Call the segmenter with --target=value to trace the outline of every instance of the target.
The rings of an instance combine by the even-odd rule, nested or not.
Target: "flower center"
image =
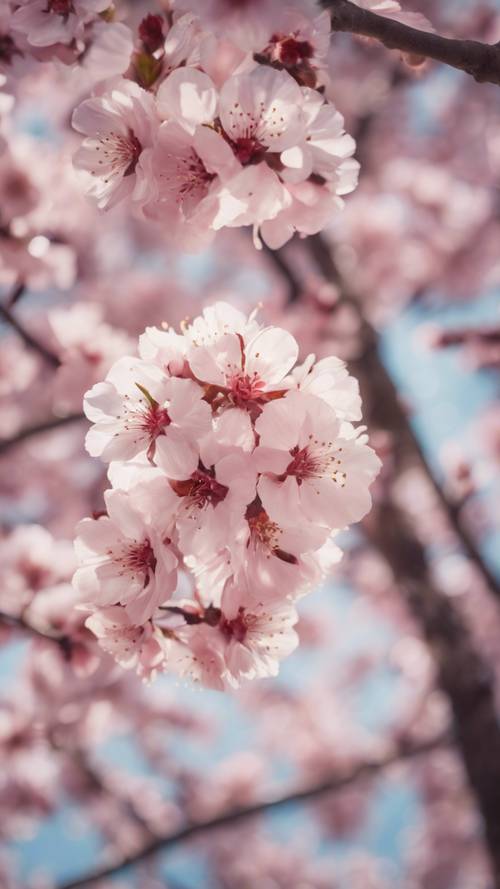
[[[109,165],[111,175],[115,175],[119,174],[125,177],[134,174],[140,156],[142,151],[142,146],[132,130],[129,129],[127,135],[113,132],[99,138],[99,146],[95,149],[102,154],[98,163]],[[107,177],[104,182],[109,181]]]
[[[174,193],[176,202],[180,205],[190,202],[198,202],[206,193],[210,184],[216,176],[207,171],[202,161],[195,151],[190,150],[188,154],[180,156],[170,154],[166,156],[163,170],[160,177],[164,186],[169,191]]]
[[[129,572],[134,574],[139,573],[144,573],[144,585],[146,585],[150,574],[155,571],[157,562],[154,552],[149,540],[146,540],[138,544],[134,544],[127,548],[118,560],[122,567],[124,572]]]
[[[67,18],[70,13],[74,13],[74,8],[72,0],[48,0],[48,7],[47,11],[52,12],[56,14]]]
[[[293,36],[285,36],[276,34],[271,37],[270,46],[273,59],[280,62],[286,67],[294,67],[300,63],[311,58],[314,52],[312,45],[308,41],[300,40]]]
[[[248,631],[249,625],[252,621],[252,615],[246,615],[244,608],[240,606],[237,616],[230,620],[222,619],[219,628],[228,641],[233,640],[243,644]]]
[[[229,488],[216,480],[214,470],[207,470],[203,468],[195,471],[190,478],[184,481],[171,481],[170,483],[173,489],[178,496],[188,498],[190,505],[194,506],[200,510],[210,503],[214,507],[224,500],[228,492]]]
[[[163,32],[164,19],[161,15],[155,14],[147,14],[141,22],[138,29],[138,35],[146,51],[152,54],[161,48],[164,44],[165,39]]]
[[[255,541],[261,544],[267,549],[273,550],[278,545],[278,536],[281,532],[278,525],[270,520],[269,516],[261,506],[260,501],[254,501],[255,505],[251,504],[247,509],[246,516],[251,535]]]
[[[171,422],[167,409],[159,405],[146,389],[138,384],[136,384],[144,396],[146,401],[132,406],[126,401],[123,413],[116,418],[123,423],[123,427],[126,432],[137,431],[141,438],[147,438],[149,445],[147,453],[148,459],[153,460],[156,439],[163,434],[165,429]]]
[[[162,434],[164,430],[171,422],[168,412],[165,408],[155,405],[150,407],[144,415],[143,427],[148,433],[150,438],[155,438]]]
[[[231,146],[234,153],[242,165],[256,164],[265,159],[268,164],[273,155],[274,140],[282,136],[286,127],[286,121],[284,111],[279,102],[266,107],[265,101],[261,100],[258,106],[252,111],[244,110],[240,102],[236,100],[227,110],[228,118],[226,122],[226,129],[223,135]],[[270,162],[280,164],[278,154],[277,159]]]
[[[126,431],[138,429],[145,433],[151,441],[155,440],[159,435],[163,434],[164,430],[171,422],[167,409],[156,404],[151,404],[143,408],[128,410],[124,426]]]
[[[228,381],[231,399],[237,406],[244,406],[247,402],[252,401],[259,400],[263,393],[264,383],[258,376],[256,371],[251,376],[242,372],[237,372]]]
[[[293,555],[285,551],[279,546],[282,530],[276,523],[271,520],[266,512],[262,507],[261,500],[257,497],[252,504],[247,507],[246,513],[246,517],[250,530],[250,540],[255,544],[262,546],[267,551],[267,559],[272,555],[289,564],[297,564],[297,558]]]
[[[266,151],[266,147],[260,143],[258,139],[252,136],[244,136],[237,139],[233,142],[233,150],[240,163],[244,166],[254,163],[258,163],[263,157]]]
[[[329,477],[343,488],[346,480],[346,473],[340,470],[341,460],[337,457],[343,448],[334,448],[332,442],[320,442],[310,434],[311,443],[302,449],[297,446],[290,450],[292,459],[287,468],[285,474],[295,476],[298,486],[306,479]]]

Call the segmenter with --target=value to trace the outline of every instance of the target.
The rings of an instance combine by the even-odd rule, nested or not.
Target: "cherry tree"
[[[0,745],[6,766],[0,782],[1,884],[7,887],[159,887],[373,887],[500,888],[499,585],[495,557],[500,420],[492,398],[475,416],[462,417],[459,437],[430,454],[416,411],[386,358],[385,340],[409,312],[420,317],[414,345],[422,365],[453,349],[470,374],[498,374],[500,331],[489,301],[499,285],[498,234],[500,15],[495,3],[415,2],[403,8],[397,0],[157,0],[0,0],[0,644]],[[23,844],[68,810],[78,812],[79,829],[96,838],[98,856],[75,869],[47,845],[33,870],[23,864]],[[408,799],[408,837],[386,852],[366,839],[367,826],[381,817],[380,788]],[[414,401],[427,395],[416,373]],[[282,816],[293,808],[297,830]]]

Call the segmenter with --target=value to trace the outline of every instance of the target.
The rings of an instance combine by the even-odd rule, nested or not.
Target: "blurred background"
[[[0,888],[61,889],[86,885],[146,889],[486,889],[500,886],[500,731],[497,718],[500,657],[500,415],[499,216],[500,129],[498,88],[430,63],[415,65],[369,41],[335,34],[330,57],[331,96],[358,142],[360,185],[322,235],[291,242],[279,251],[256,251],[248,231],[223,231],[208,252],[188,257],[166,248],[160,228],[132,218],[123,205],[102,216],[83,197],[70,163],[77,141],[69,126],[70,113],[85,88],[72,68],[41,63],[6,82],[16,101],[0,131]],[[73,529],[80,518],[102,509],[106,468],[85,453],[81,395],[121,354],[130,354],[146,325],[179,323],[220,298],[249,311],[261,303],[260,318],[292,330],[303,355],[340,355],[361,382],[370,440],[384,462],[371,515],[341,539],[345,554],[333,577],[300,605],[300,645],[275,680],[257,681],[232,694],[199,690],[162,676],[149,686],[93,649],[71,591]],[[411,6],[429,17],[439,33],[500,41],[500,3],[420,2]],[[201,822],[204,826],[183,836],[184,825]],[[247,808],[245,817],[217,818]]]

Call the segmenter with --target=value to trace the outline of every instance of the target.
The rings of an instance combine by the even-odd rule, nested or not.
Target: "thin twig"
[[[288,286],[287,303],[292,304],[296,302],[299,298],[303,289],[299,277],[293,271],[288,262],[285,261],[281,251],[272,249],[263,242],[263,251],[266,256],[275,267]]]
[[[7,308],[12,308],[21,298],[25,292],[26,286],[22,280],[18,280],[14,285],[7,299]]]
[[[54,417],[35,425],[22,429],[10,438],[4,440],[0,440],[0,456],[6,453],[18,444],[37,435],[56,430],[65,426],[85,419],[84,413],[76,413],[67,415],[63,417]]]
[[[429,58],[465,72],[473,77],[479,82],[488,82],[500,85],[500,46],[496,44],[492,45],[473,40],[452,39],[433,33],[411,27],[389,17],[383,16],[359,7],[348,0],[321,0],[323,6],[331,12],[332,30],[352,33],[376,39],[382,43],[389,49],[396,49],[413,56]]]
[[[95,871],[85,876],[61,885],[58,889],[81,889],[97,881],[106,879],[115,875],[125,868],[139,863],[156,853],[164,851],[194,837],[211,832],[219,828],[228,827],[252,817],[262,815],[289,805],[307,802],[328,793],[341,791],[355,782],[376,777],[381,771],[399,762],[414,759],[450,745],[451,739],[447,733],[422,743],[411,745],[404,741],[385,758],[363,763],[355,767],[346,774],[336,774],[318,784],[276,798],[263,801],[247,807],[230,811],[205,821],[190,823],[176,832],[160,836],[144,846],[140,851],[124,858],[104,869]]]
[[[0,612],[0,624],[4,624],[18,630],[23,633],[42,640],[53,642],[60,646],[66,652],[71,644],[71,640],[69,636],[46,628],[38,627],[32,624],[22,615],[16,616],[10,615],[4,612]]]
[[[60,366],[60,360],[50,349],[36,339],[19,321],[11,310],[4,305],[0,304],[0,316],[21,338],[25,344],[39,355],[48,364],[55,369]],[[10,300],[13,299],[11,294]]]
[[[51,738],[52,745],[57,752],[66,756],[71,767],[76,766],[85,781],[89,791],[96,796],[111,799],[119,805],[125,817],[129,818],[143,833],[142,839],[152,840],[156,835],[135,805],[132,798],[118,794],[116,789],[109,786],[96,768],[89,759],[85,750],[81,748],[69,749],[58,744]]]

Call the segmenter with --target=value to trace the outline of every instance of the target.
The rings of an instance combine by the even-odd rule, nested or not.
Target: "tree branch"
[[[301,281],[284,258],[281,251],[271,249],[263,242],[263,251],[266,256],[286,282],[288,288],[287,303],[292,304],[298,301],[302,291]]]
[[[15,316],[11,310],[4,305],[0,304],[0,316],[21,338],[26,345],[34,351],[49,365],[54,368],[60,367],[60,360],[50,349],[40,342],[28,331],[24,327]],[[9,299],[11,306],[20,296],[23,289],[21,285],[17,285]]]
[[[4,612],[0,612],[0,623],[18,630],[36,639],[53,642],[60,647],[64,655],[70,654],[71,650],[71,637],[65,634],[54,632],[47,628],[37,627],[26,620],[24,616],[12,616]]]
[[[83,877],[61,885],[58,889],[82,889],[95,882],[114,876],[125,868],[139,863],[156,853],[161,852],[192,838],[225,827],[229,827],[241,821],[279,809],[287,805],[307,802],[328,793],[341,791],[355,782],[376,777],[381,771],[398,762],[415,759],[449,745],[451,740],[449,735],[445,734],[419,744],[410,744],[404,740],[385,758],[359,764],[347,773],[333,775],[320,783],[304,789],[298,790],[283,796],[263,801],[247,807],[226,812],[209,820],[190,823],[173,833],[159,836],[145,846],[137,853],[126,857],[104,869],[95,871]]]
[[[332,258],[331,251],[321,236],[317,235],[307,239],[306,244],[326,279],[336,284],[342,292],[342,302],[349,304],[356,312],[360,321],[365,348],[365,353],[358,362],[353,362],[353,369],[362,373],[369,351],[373,356],[373,370],[384,389],[384,406],[378,408],[384,413],[377,421],[393,431],[397,413],[397,422],[399,430],[403,432],[405,445],[410,451],[413,458],[425,475],[432,488],[442,510],[445,514],[461,548],[473,564],[475,569],[493,595],[500,601],[500,582],[483,558],[473,536],[462,521],[460,506],[450,503],[442,487],[437,480],[427,461],[419,440],[413,429],[406,413],[400,404],[398,392],[382,361],[378,355],[377,336],[376,332],[363,316],[360,299],[355,295],[349,293]]]
[[[6,453],[18,444],[30,438],[43,433],[52,431],[62,427],[85,419],[85,415],[81,413],[67,415],[63,417],[57,417],[51,418],[41,423],[22,429],[9,439],[0,440],[0,456]]]
[[[54,739],[50,740],[55,751],[65,756],[72,767],[76,766],[85,782],[88,789],[94,796],[107,798],[112,800],[118,804],[122,810],[124,816],[132,821],[141,832],[141,841],[147,840],[151,841],[155,836],[149,825],[134,803],[133,799],[118,793],[116,789],[108,786],[105,780],[89,759],[85,750],[81,748],[70,749],[56,743]]]
[[[485,840],[490,856],[495,889],[500,889],[500,727],[497,719],[494,678],[491,670],[476,647],[468,629],[451,599],[443,594],[434,586],[427,562],[425,550],[411,529],[412,517],[400,509],[392,482],[383,501],[376,505],[363,524],[368,536],[388,562],[404,599],[428,644],[435,661],[439,683],[449,700],[454,714],[458,747],[462,756],[470,784],[484,822]],[[365,350],[354,364],[364,400],[365,418],[368,426],[390,430],[393,437],[395,463],[394,482],[406,468],[417,465],[438,493],[439,489],[429,470],[404,408],[400,403],[397,390],[380,357],[376,332],[363,316],[360,302],[355,295],[349,293],[338,272],[328,246],[318,235],[307,241],[326,278],[339,284],[348,303],[357,308]],[[475,565],[484,577],[488,574],[480,556]],[[492,577],[494,590],[498,595],[498,587]]]
[[[463,40],[447,38],[436,34],[413,28],[398,21],[363,9],[348,0],[321,0],[323,7],[331,12],[332,30],[352,33],[377,39],[389,49],[396,49],[409,54],[429,58],[468,73],[478,82],[488,82],[500,85],[500,48],[498,44],[491,45],[472,40]]]

